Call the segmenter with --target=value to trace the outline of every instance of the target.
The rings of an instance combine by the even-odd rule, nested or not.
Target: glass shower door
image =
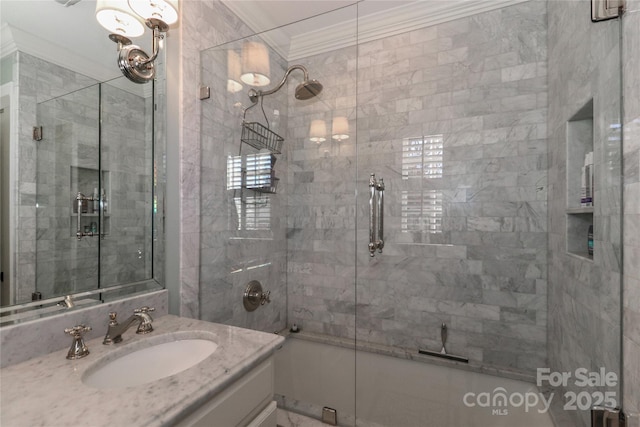
[[[41,132],[41,136],[36,135],[36,193],[35,197],[36,213],[34,228],[20,232],[31,234],[36,248],[36,258],[34,299],[39,299],[96,289],[98,285],[99,263],[99,240],[97,236],[100,225],[99,203],[88,199],[97,194],[101,183],[99,170],[100,160],[99,142],[100,86],[96,84],[40,103],[37,108],[38,127],[36,133]]]

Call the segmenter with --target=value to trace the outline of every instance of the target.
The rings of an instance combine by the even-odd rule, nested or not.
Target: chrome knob
[[[73,342],[67,354],[66,358],[71,360],[83,358],[89,354],[89,351],[83,340],[83,334],[86,332],[91,331],[91,327],[80,324],[82,325],[77,325],[71,328],[67,328],[63,331],[73,337]]]

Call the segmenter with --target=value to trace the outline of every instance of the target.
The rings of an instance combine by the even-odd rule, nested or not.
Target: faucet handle
[[[110,312],[108,313],[109,319],[109,326],[114,326],[118,324],[117,319],[116,321],[117,313],[118,312]]]
[[[74,337],[75,338],[82,337],[82,334],[85,332],[91,331],[91,327],[81,324],[75,326],[71,328],[65,328],[64,332]]]
[[[143,307],[136,309],[134,309],[134,313],[146,313],[155,311],[155,308],[153,307],[143,306]]]
[[[143,316],[140,316],[141,320],[136,332],[138,334],[144,334],[152,332],[153,330],[152,322],[153,320],[151,316],[147,313],[155,311],[154,307],[143,306],[143,307],[134,310],[134,314],[140,314]]]
[[[67,354],[66,358],[71,360],[76,359],[82,358],[88,355],[89,351],[83,340],[83,334],[91,330],[91,327],[81,324],[75,326],[71,328],[67,328],[63,331],[73,337],[73,342]]]

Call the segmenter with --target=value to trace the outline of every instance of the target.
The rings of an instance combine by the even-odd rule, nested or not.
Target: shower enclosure
[[[624,19],[595,23],[566,17],[589,15],[588,3],[524,1],[505,4],[476,2],[453,10],[441,2],[408,3],[384,14],[374,13],[367,1],[200,51],[201,89],[201,115],[199,313],[200,319],[296,336],[343,347],[352,352],[335,367],[350,385],[338,408],[339,425],[385,425],[377,417],[399,401],[416,408],[426,405],[418,396],[376,395],[375,389],[385,378],[359,374],[360,357],[365,351],[441,365],[442,358],[418,355],[419,349],[439,353],[446,341],[446,352],[470,360],[459,368],[535,382],[539,367],[556,371],[595,370],[603,366],[621,378],[620,328],[621,250],[620,29]],[[291,72],[283,89],[262,98],[252,107],[251,91],[274,89],[290,67],[303,65],[325,88],[310,99],[295,99],[302,75]],[[242,143],[243,122],[258,122],[284,139],[280,152]],[[579,206],[580,174],[586,152],[594,152],[595,200],[592,206]],[[372,230],[369,186],[372,174],[384,181],[384,230]],[[320,418],[325,403],[278,395],[280,406]],[[241,301],[250,281],[259,281],[268,297],[255,311],[247,311]],[[588,425],[589,409],[581,407],[564,413],[577,425]],[[370,236],[384,236],[384,250],[370,255]],[[268,190],[247,184],[258,173],[270,184]],[[619,383],[587,392],[611,392],[621,400]],[[594,253],[586,251],[588,225],[593,225]],[[572,74],[578,60],[591,58],[580,75]],[[580,43],[572,33],[588,33],[594,43]],[[555,396],[561,406],[562,393],[577,391],[569,383]],[[421,425],[419,416],[406,416],[405,425]],[[322,389],[337,373],[325,371]],[[262,54],[246,57],[259,43]],[[260,87],[257,75],[271,78]],[[233,26],[247,30],[236,16]],[[242,75],[251,62],[250,76]],[[564,136],[578,133],[577,141]]]

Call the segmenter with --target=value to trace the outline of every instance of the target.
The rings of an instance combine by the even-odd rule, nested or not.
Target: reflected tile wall
[[[301,324],[308,330],[362,340],[412,349],[440,349],[440,323],[449,324],[448,350],[481,363],[531,372],[546,363],[546,178],[546,5],[542,2],[530,2],[362,44],[355,50],[349,48],[308,58],[303,62],[325,85],[321,103],[290,106],[289,133],[298,138],[290,153],[289,238],[289,321]],[[407,140],[442,134],[444,148],[442,178],[409,180],[403,178]],[[371,172],[385,180],[385,252],[372,259],[368,253],[368,179]],[[441,193],[442,225],[439,233],[425,233],[426,213],[417,228],[407,228],[406,195],[417,190],[423,196],[432,191]],[[357,134],[337,145],[331,142],[318,146],[306,139],[310,120],[346,115],[354,126],[357,108]],[[357,290],[354,294],[354,278],[357,274]]]
[[[640,68],[640,0],[627,1],[627,11],[623,21],[623,61],[624,119],[624,142],[623,146],[624,160],[624,232],[623,245],[624,255],[623,344],[623,373],[625,377],[624,401],[623,407],[627,413],[635,413],[631,426],[636,427],[640,426],[640,265],[640,190],[640,76],[638,72]]]
[[[18,234],[18,301],[31,301],[31,292],[37,289],[46,298],[52,295],[96,288],[98,281],[98,242],[93,238],[75,239],[75,218],[72,214],[70,194],[80,191],[89,196],[97,183],[97,174],[92,182],[78,188],[70,188],[71,166],[98,170],[98,106],[102,98],[104,119],[102,123],[103,140],[102,165],[108,177],[109,236],[102,241],[102,285],[108,285],[132,282],[151,277],[151,178],[152,134],[144,118],[152,107],[150,100],[104,83],[101,96],[96,81],[66,69],[20,52],[18,81],[20,109],[20,176],[18,229],[28,229]],[[31,138],[30,129],[36,124],[44,127],[44,139],[37,143]],[[34,247],[34,253],[24,252],[29,247]],[[39,262],[35,266],[36,253]]]
[[[36,219],[37,164],[37,143],[33,140],[31,131],[37,122],[37,104],[97,83],[95,80],[18,51],[13,74],[17,87],[19,108],[17,118],[19,124],[18,135],[18,148],[17,179],[20,184],[16,191],[16,205],[18,210],[16,214],[16,269],[14,282],[17,290],[16,302],[31,302],[31,293],[36,290],[36,234],[37,230]]]
[[[621,189],[620,184],[620,82],[619,23],[615,20],[595,23],[578,17],[589,16],[589,2],[549,2],[549,287],[549,324],[548,333],[549,363],[552,371],[575,371],[578,367],[594,371],[603,366],[619,374],[620,358],[620,273],[621,269],[620,248]],[[593,128],[595,177],[594,228],[594,260],[567,254],[567,207],[574,203],[567,199],[567,164],[572,164],[572,147],[567,148],[567,122],[593,98]],[[589,425],[588,411],[571,411],[577,425]],[[585,390],[569,381],[568,388],[577,392]]]

